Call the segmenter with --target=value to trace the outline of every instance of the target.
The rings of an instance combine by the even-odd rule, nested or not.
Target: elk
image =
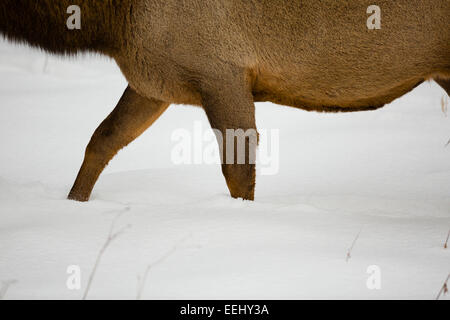
[[[115,60],[129,84],[115,108],[96,130],[87,146],[83,163],[68,198],[86,202],[101,172],[118,151],[135,139],[157,120],[171,103],[202,106],[212,127],[222,132],[231,129],[256,130],[254,102],[269,101],[310,111],[327,112],[347,112],[377,109],[410,91],[424,81],[435,80],[450,94],[450,0],[172,0],[0,0],[0,33],[10,41],[24,42],[54,54],[71,55],[87,51],[104,54]],[[225,163],[223,157],[234,146],[225,142],[222,156],[222,169],[231,197],[254,200],[255,164],[248,161],[256,153],[256,145],[251,145],[246,137],[246,163]],[[382,11],[382,29],[372,30],[367,29],[367,10],[375,1]],[[78,5],[81,10],[82,29],[69,30],[66,25],[68,6]]]

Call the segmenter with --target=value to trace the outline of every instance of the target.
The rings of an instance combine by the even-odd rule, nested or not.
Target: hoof
[[[250,201],[254,201],[254,190],[255,189],[251,188],[244,191],[240,191],[236,190],[230,191],[231,197],[237,199],[247,200]]]
[[[89,201],[89,195],[82,195],[72,192],[70,192],[67,198],[67,199],[76,201],[81,202],[85,202]]]

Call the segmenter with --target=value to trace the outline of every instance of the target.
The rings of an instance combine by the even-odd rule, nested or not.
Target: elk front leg
[[[88,201],[93,188],[99,176],[105,167],[118,151],[130,143],[145,131],[167,108],[169,104],[158,100],[145,98],[139,95],[132,89],[128,86],[116,107],[112,112],[100,125],[94,133],[86,149],[84,160],[75,182],[68,196],[69,199],[80,201]]]
[[[212,128],[214,129],[217,136],[221,153],[222,169],[230,193],[233,198],[241,198],[245,200],[254,200],[255,180],[255,168],[256,152],[258,136],[256,129],[255,116],[255,108],[249,82],[243,75],[225,83],[221,82],[218,87],[208,88],[202,93],[203,105]]]

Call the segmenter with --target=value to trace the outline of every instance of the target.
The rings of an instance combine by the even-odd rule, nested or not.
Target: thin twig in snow
[[[4,299],[5,296],[10,286],[17,283],[19,281],[15,280],[5,280],[7,281],[2,281],[2,285],[0,289],[0,300]]]
[[[122,214],[130,209],[129,207],[128,207],[123,210],[113,219],[108,236],[104,244],[100,250],[98,254],[93,268],[89,277],[88,283],[86,288],[82,299],[84,300],[86,299],[92,283],[101,259],[104,253],[110,244],[118,237],[122,234],[123,234],[125,230],[131,227],[129,224],[123,227],[116,232],[114,232],[115,224],[118,219]]]
[[[441,99],[441,107],[443,114],[444,112],[445,117],[447,117],[448,105],[448,99],[446,95],[443,95]]]
[[[47,73],[47,69],[49,60],[49,57],[47,53],[45,56],[45,59],[43,69],[43,73]]]
[[[450,230],[449,228],[448,234],[446,240],[444,244],[444,248],[447,249],[448,245],[448,243],[450,236]]]
[[[346,262],[348,262],[350,260],[352,251],[362,231],[362,227],[359,232],[356,236],[352,243],[351,247],[348,249],[346,257]]]
[[[450,273],[447,277],[447,279],[445,281],[438,294],[436,300],[439,300],[442,294],[444,294],[444,295],[448,293],[448,282],[450,278]]]
[[[142,296],[147,278],[148,275],[151,269],[157,265],[163,262],[175,252],[177,248],[175,247],[174,247],[159,259],[153,263],[148,265],[143,274],[142,279],[138,274],[138,285],[137,296],[137,300],[140,300]]]
[[[175,246],[159,259],[152,263],[147,266],[142,277],[138,275],[137,278],[138,282],[137,293],[137,300],[140,300],[142,296],[145,286],[146,281],[149,273],[152,268],[159,264],[163,262],[172,255],[173,255],[178,248],[178,245],[183,242],[189,237],[192,235],[188,235],[180,240]]]

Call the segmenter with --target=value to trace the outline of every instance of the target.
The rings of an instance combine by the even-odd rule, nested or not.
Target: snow
[[[424,83],[415,90],[378,111],[347,114],[317,114],[266,103],[257,104],[258,128],[280,130],[279,174],[258,176],[255,203],[230,198],[218,164],[175,165],[171,159],[172,133],[180,127],[191,131],[199,120],[204,129],[208,124],[202,109],[185,106],[173,106],[145,133],[116,157],[101,176],[89,203],[78,203],[65,199],[80,166],[86,144],[94,130],[113,108],[127,84],[114,62],[98,56],[71,58],[46,57],[45,53],[0,42],[0,281],[18,280],[7,288],[5,299],[81,299],[100,249],[106,241],[113,219],[116,231],[130,224],[108,247],[101,258],[87,299],[107,298],[136,299],[138,279],[150,267],[141,298],[150,299],[435,299],[450,270],[450,249],[443,249],[450,226],[450,147],[444,147],[450,138],[450,119],[442,112],[441,99],[446,93],[433,82]],[[81,267],[81,290],[69,290],[67,268],[72,265]],[[368,289],[367,282],[372,276],[366,272],[371,265],[379,268],[381,289]],[[354,240],[350,259],[346,263],[346,255]]]

